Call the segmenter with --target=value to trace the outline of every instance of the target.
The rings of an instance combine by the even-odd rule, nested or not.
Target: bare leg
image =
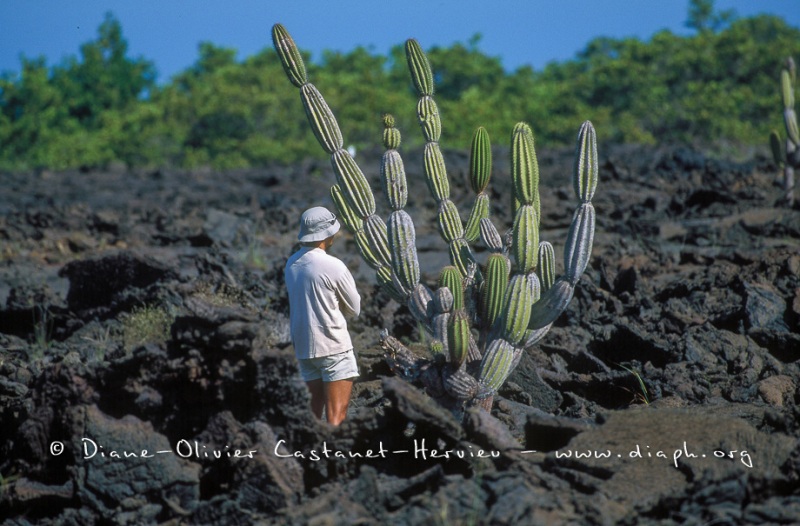
[[[323,409],[325,407],[326,389],[322,379],[318,379],[306,382],[311,396],[311,408],[313,413],[318,419],[322,419]]]
[[[353,381],[348,379],[324,383],[326,404],[327,419],[330,424],[337,426],[345,419],[352,391]]]

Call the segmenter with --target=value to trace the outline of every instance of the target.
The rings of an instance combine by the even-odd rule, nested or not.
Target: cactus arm
[[[574,295],[574,287],[569,280],[562,276],[558,278],[554,284],[547,292],[543,294],[538,302],[532,307],[531,311],[530,320],[528,328],[532,330],[537,330],[553,323],[558,316],[564,311]]]
[[[463,367],[454,368],[452,365],[445,368],[443,376],[443,386],[445,391],[457,400],[464,401],[473,399],[477,394],[480,387],[477,380],[471,375],[466,372]]]
[[[588,264],[592,248],[595,225],[595,212],[590,200],[594,194],[598,178],[598,169],[595,132],[591,123],[587,120],[581,127],[578,137],[573,175],[574,190],[580,203],[574,214],[565,248],[564,257],[565,274],[557,279],[554,283],[542,296],[532,309],[528,328],[532,330],[541,329],[550,324],[561,314],[572,298],[576,284]]]
[[[787,131],[788,136],[791,141],[796,145],[800,145],[800,133],[798,130],[797,120],[795,112],[793,108],[789,108],[784,110],[784,120]]]
[[[524,350],[527,350],[531,348],[541,340],[549,331],[553,324],[548,324],[541,328],[534,330],[530,330],[526,333],[525,337],[525,341],[523,347]]]
[[[448,343],[450,362],[458,368],[465,362],[469,354],[471,334],[469,317],[463,309],[457,309],[452,314],[448,322]]]
[[[539,300],[540,292],[538,279],[534,273],[528,274],[515,274],[510,280],[506,292],[504,302],[503,327],[503,337],[513,345],[519,344],[524,338],[530,319],[532,306]]]
[[[337,181],[340,187],[343,191],[352,208],[360,217],[365,218],[375,213],[375,203],[373,194],[363,173],[348,151],[343,149],[339,149],[331,155],[333,169],[337,176]]]
[[[513,227],[512,250],[517,266],[517,272],[524,274],[530,272],[534,269],[538,259],[539,238],[539,224],[534,205],[526,205],[519,206]]]
[[[465,233],[464,236],[468,243],[473,243],[481,237],[480,222],[484,219],[489,219],[490,201],[488,194],[483,192],[477,195],[466,224],[464,228]]]
[[[406,55],[411,76],[417,90],[421,95],[432,96],[434,89],[432,70],[426,55],[417,41],[413,39],[409,39],[406,43]]]
[[[452,295],[453,299],[453,309],[458,310],[463,309],[465,305],[464,300],[464,287],[462,275],[455,266],[446,266],[441,271],[438,282],[439,287],[446,287]]]
[[[423,284],[419,283],[412,292],[407,302],[407,305],[413,317],[420,323],[421,323],[428,333],[433,334],[432,320],[434,315],[433,308],[433,294],[431,290]]]
[[[575,194],[582,203],[587,203],[591,201],[596,189],[598,178],[598,162],[596,133],[593,127],[589,121],[584,121],[579,132],[574,166],[573,183]]]
[[[483,127],[479,127],[473,135],[470,152],[470,182],[472,190],[475,194],[479,194],[485,191],[491,178],[492,162],[491,141],[488,133]]]
[[[404,210],[398,210],[391,214],[388,228],[389,244],[391,248],[391,265],[396,278],[405,293],[408,297],[420,282],[420,272],[415,242],[415,232],[412,219]]]
[[[450,198],[440,201],[438,213],[438,224],[441,237],[450,244],[459,239],[464,239],[464,228],[457,207]]]
[[[434,85],[432,71],[427,57],[416,40],[410,38],[406,43],[405,50],[410,73],[419,97],[417,108],[418,121],[426,141],[423,157],[423,167],[429,189],[438,206],[438,214],[439,230],[443,238],[448,244],[452,264],[458,268],[462,276],[466,276],[470,262],[475,261],[465,237],[464,227],[456,208],[450,199],[450,185],[444,160],[439,144],[441,129],[441,120],[437,104],[433,98]]]
[[[770,135],[771,148],[776,163],[783,173],[783,181],[785,196],[785,200],[790,206],[794,206],[794,169],[800,167],[800,136],[795,109],[796,70],[794,61],[792,57],[788,57],[782,70],[780,78],[784,125],[787,133],[787,137],[784,150],[779,135],[774,130]]]
[[[348,204],[340,186],[337,184],[333,184],[330,190],[331,197],[337,209],[339,219],[341,219],[345,227],[352,233],[363,230],[363,220],[352,209]]]
[[[404,166],[402,158],[397,150],[401,139],[400,132],[394,126],[394,118],[388,114],[384,119],[385,128],[383,137],[386,150],[382,157],[381,168],[381,176],[384,186],[384,193],[391,209],[395,211],[403,209],[407,205],[408,191]]]
[[[415,227],[411,218],[403,209],[407,202],[408,193],[404,166],[398,150],[401,140],[400,132],[394,126],[394,117],[385,114],[383,139],[386,150],[382,158],[381,173],[385,195],[389,204],[393,211],[390,215],[387,231],[389,259],[392,270],[392,277],[395,287],[406,298],[406,302],[414,302],[412,294],[420,283],[420,270],[417,256]]]
[[[575,212],[570,228],[566,245],[564,258],[566,275],[573,287],[581,277],[588,263],[592,248],[595,225],[595,211],[591,203],[582,203]]]
[[[304,62],[300,53],[292,38],[286,30],[281,24],[275,24],[272,29],[272,37],[274,46],[281,60],[282,65],[287,76],[292,83],[299,88],[308,82]]]
[[[496,392],[503,384],[511,372],[514,358],[514,348],[510,343],[503,339],[495,339],[489,345],[481,363],[479,379],[479,384],[489,389],[491,394]]]
[[[794,188],[795,184],[794,173],[794,167],[787,165],[784,168],[784,184],[785,198],[791,206],[794,202]]]
[[[449,319],[454,305],[454,300],[453,295],[449,288],[445,287],[439,287],[435,292],[433,296],[433,305],[434,315],[432,321],[433,331],[433,335],[436,340],[440,341],[445,349],[449,349],[448,334]]]
[[[512,250],[517,266],[517,272],[525,274],[533,270],[538,258],[540,210],[538,185],[539,181],[538,163],[535,152],[533,134],[531,129],[526,123],[518,123],[514,128],[512,135],[512,178],[514,195],[519,204],[515,216],[512,238]]]
[[[533,133],[529,125],[521,122],[515,125],[512,135],[512,176],[514,196],[521,204],[534,206],[537,217],[540,218],[539,194],[538,190],[539,178],[538,162],[535,151]]]
[[[483,284],[482,297],[482,317],[484,329],[487,330],[491,328],[502,313],[503,299],[505,295],[510,275],[510,263],[508,259],[505,255],[499,253],[495,253],[490,255],[487,261]]]
[[[485,218],[480,221],[481,238],[490,251],[496,253],[503,253],[505,249],[505,245],[503,240],[496,228],[489,218]]]
[[[313,131],[319,142],[328,154],[333,154],[337,151],[342,149],[343,145],[343,138],[337,120],[326,102],[317,88],[312,83],[307,83],[301,86],[301,97],[308,119]]]
[[[543,293],[551,288],[555,280],[555,254],[552,245],[546,241],[541,241],[539,247],[537,269],[536,271],[539,278],[541,289]]]
[[[772,130],[770,134],[770,143],[771,151],[773,155],[773,159],[776,164],[781,169],[786,163],[786,153],[782,142],[780,136],[776,130]]]
[[[490,200],[488,195],[485,191],[491,177],[492,160],[491,145],[488,133],[483,127],[479,127],[473,136],[470,152],[470,185],[476,197],[465,228],[465,239],[470,243],[474,243],[480,236],[480,224],[481,220],[489,217]]]

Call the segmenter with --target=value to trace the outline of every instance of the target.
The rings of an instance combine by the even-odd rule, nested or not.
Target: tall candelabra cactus
[[[784,123],[787,134],[786,140],[782,140],[777,131],[772,131],[770,139],[773,155],[776,163],[783,170],[783,181],[786,200],[791,207],[794,203],[794,170],[800,167],[800,134],[798,130],[797,117],[795,112],[796,70],[794,60],[789,56],[781,73],[781,85]]]
[[[539,239],[540,222],[539,173],[532,129],[525,123],[516,124],[511,136],[514,222],[509,234],[502,236],[489,218],[489,195],[486,191],[491,177],[491,145],[487,131],[480,127],[473,136],[470,158],[470,184],[476,196],[467,221],[463,222],[450,196],[450,183],[439,143],[441,120],[434,96],[433,74],[427,57],[414,39],[407,41],[405,48],[409,70],[419,96],[417,114],[425,141],[423,165],[427,185],[437,205],[438,230],[448,248],[451,264],[442,269],[434,291],[422,282],[416,247],[414,222],[405,209],[409,189],[399,148],[401,137],[391,114],[384,116],[383,144],[386,149],[381,161],[382,188],[392,211],[386,224],[375,212],[375,199],[365,176],[346,149],[336,119],[317,88],[308,81],[303,60],[293,40],[283,26],[276,24],[272,31],[273,42],[289,80],[300,89],[302,101],[313,132],[330,157],[337,181],[330,193],[344,225],[352,232],[363,259],[376,271],[377,280],[397,300],[407,305],[413,316],[430,335],[429,357],[419,357],[384,330],[380,340],[392,371],[410,381],[420,381],[430,395],[454,410],[471,404],[490,409],[494,395],[515,368],[523,353],[539,341],[567,306],[590,258],[596,215],[591,201],[596,187],[598,170],[595,128],[586,120],[578,134],[573,182],[578,205],[574,213],[564,252],[565,273],[556,279],[553,245]],[[490,252],[484,264],[478,264],[470,245],[481,239]]]

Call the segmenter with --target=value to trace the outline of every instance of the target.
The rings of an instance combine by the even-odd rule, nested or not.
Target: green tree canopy
[[[800,30],[771,15],[736,19],[731,12],[716,13],[712,0],[692,0],[686,25],[697,31],[688,37],[663,30],[648,40],[594,38],[572,60],[549,64],[539,72],[527,66],[507,72],[500,59],[480,51],[480,34],[463,43],[429,49],[443,125],[442,146],[467,149],[474,129],[482,124],[497,144],[503,145],[516,121],[527,121],[533,128],[538,145],[571,145],[582,121],[592,119],[602,141],[646,143],[681,142],[708,148],[765,145],[769,130],[781,126],[779,72],[785,56],[800,57]],[[0,167],[7,169],[99,167],[118,160],[130,166],[214,166],[220,168],[258,166],[273,162],[293,162],[308,156],[323,157],[307,124],[297,90],[286,82],[278,58],[267,41],[263,51],[239,61],[236,50],[201,42],[196,62],[166,83],[157,86],[152,61],[130,57],[120,23],[110,14],[99,27],[97,38],[80,47],[80,55],[48,68],[44,60],[23,58],[20,72],[0,76]],[[317,62],[304,53],[311,81],[321,90],[339,120],[346,144],[362,148],[380,146],[383,113],[394,114],[406,148],[421,145],[413,93],[401,42],[386,57],[361,47],[348,52],[325,51]]]

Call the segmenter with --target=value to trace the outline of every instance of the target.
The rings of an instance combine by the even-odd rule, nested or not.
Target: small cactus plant
[[[564,255],[565,274],[555,279],[555,254],[551,244],[538,238],[541,220],[538,166],[531,127],[523,122],[516,125],[511,136],[514,223],[510,232],[502,237],[490,219],[488,187],[492,165],[489,133],[481,127],[474,134],[470,152],[470,185],[476,196],[467,221],[463,222],[450,196],[450,185],[439,143],[442,122],[434,96],[433,74],[428,59],[415,39],[407,40],[405,47],[408,67],[419,98],[416,112],[425,141],[423,163],[427,186],[436,203],[439,233],[448,247],[451,264],[442,269],[435,291],[420,281],[413,220],[405,210],[408,189],[403,162],[398,149],[401,139],[392,116],[385,114],[381,171],[384,193],[392,211],[386,224],[375,212],[375,199],[364,174],[344,147],[337,120],[315,86],[308,81],[300,52],[284,27],[277,23],[272,30],[273,42],[289,79],[299,90],[312,131],[330,156],[337,181],[330,193],[344,224],[352,233],[363,258],[376,272],[378,282],[396,299],[405,304],[430,337],[429,358],[418,357],[385,330],[380,337],[387,362],[395,373],[410,381],[420,381],[430,395],[456,412],[471,404],[490,410],[493,398],[518,363],[523,353],[540,340],[567,306],[590,257],[595,225],[595,211],[591,202],[599,178],[595,130],[590,122],[583,122],[578,135],[573,182],[578,203],[567,238]],[[491,253],[483,265],[479,265],[470,246],[480,238]]]
[[[793,58],[789,57],[786,61],[781,73],[781,86],[784,124],[787,134],[786,140],[782,140],[778,132],[773,130],[769,137],[774,158],[776,163],[783,172],[783,183],[786,201],[790,206],[794,206],[794,170],[800,167],[800,134],[798,130],[797,117],[795,111],[796,70]]]

